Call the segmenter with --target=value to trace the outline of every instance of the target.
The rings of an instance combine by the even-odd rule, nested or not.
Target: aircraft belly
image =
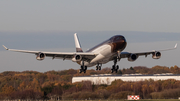
[[[111,57],[112,53],[111,50],[111,46],[109,45],[104,45],[94,50],[95,53],[99,53],[99,55],[98,55],[93,59],[91,61],[88,66],[93,66],[99,63],[103,64],[108,62],[110,57]]]
[[[99,56],[91,61],[92,62],[87,62],[83,63],[88,67],[91,67],[97,65],[99,63],[100,64],[104,64],[110,61],[110,57],[104,57],[103,55],[99,54]]]

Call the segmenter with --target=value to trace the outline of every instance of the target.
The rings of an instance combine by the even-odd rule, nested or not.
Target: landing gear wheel
[[[82,64],[80,68],[81,68],[79,71],[79,73],[83,73],[82,72],[86,73],[87,68],[88,67],[84,65],[84,61],[82,61]]]
[[[111,73],[113,73],[113,69],[111,69]]]
[[[113,65],[111,71],[111,73],[113,73],[115,69],[115,65]]]
[[[98,70],[98,66],[96,66],[96,72]]]
[[[115,69],[116,72],[116,74],[119,68],[118,64]]]
[[[83,73],[82,72],[86,73],[87,67],[88,66],[81,66],[81,70],[80,68],[79,73]]]
[[[85,66],[84,70],[86,71],[87,70],[87,66]]]
[[[87,67],[86,65],[84,68],[84,73],[86,73]]]
[[[116,67],[117,71],[119,68],[118,64]]]
[[[118,69],[116,69],[115,71],[117,74]]]
[[[112,69],[115,70],[115,65],[114,66],[113,64]]]
[[[81,66],[81,70],[83,70],[83,66]]]
[[[114,58],[114,65],[112,67],[111,72],[112,74],[115,70],[116,74],[119,68],[119,66],[117,64],[116,66],[118,58]],[[120,62],[120,59],[119,60]]]
[[[79,69],[79,73],[82,73],[82,69]]]
[[[99,70],[101,70],[102,64],[99,64],[99,62],[96,66],[96,71]]]

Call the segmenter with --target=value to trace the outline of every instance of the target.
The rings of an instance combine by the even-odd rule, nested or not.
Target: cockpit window
[[[117,41],[121,38],[119,37],[118,37],[114,40]]]
[[[113,42],[115,42],[121,40],[122,40],[126,39],[122,36],[118,35],[116,36],[114,36],[109,39]]]

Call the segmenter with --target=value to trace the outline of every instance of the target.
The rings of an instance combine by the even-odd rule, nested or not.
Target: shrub
[[[172,89],[166,90],[159,92],[155,92],[151,93],[152,98],[155,99],[165,99],[172,98],[177,99],[179,97],[180,93],[180,88],[176,89]]]
[[[134,93],[130,91],[122,91],[122,92],[111,94],[109,98],[110,100],[117,99],[127,99],[127,96],[130,95],[134,95]]]

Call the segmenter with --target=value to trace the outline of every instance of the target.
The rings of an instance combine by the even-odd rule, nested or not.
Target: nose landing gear
[[[102,64],[97,64],[96,69],[97,70],[101,70]]]

